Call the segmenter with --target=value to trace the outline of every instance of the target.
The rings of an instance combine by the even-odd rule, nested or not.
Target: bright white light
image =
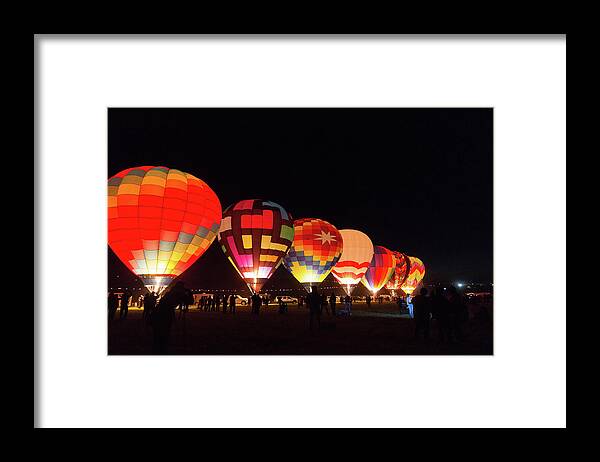
[[[463,287],[463,283],[458,283],[457,286],[459,287]]]

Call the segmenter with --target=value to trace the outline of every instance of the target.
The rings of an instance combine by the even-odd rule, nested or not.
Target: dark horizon
[[[343,109],[278,109],[111,109],[108,114],[108,178],[126,168],[142,165],[161,165],[185,171],[203,180],[216,192],[223,208],[242,199],[258,198],[271,200],[283,206],[295,218],[315,217],[329,221],[339,229],[352,228],[365,232],[378,245],[419,257],[426,266],[425,282],[493,282],[493,110],[485,108],[463,109],[397,109],[393,108]],[[214,288],[245,288],[244,284],[214,240],[208,251],[180,277],[191,287]],[[109,249],[109,284],[135,278]],[[273,276],[271,286],[295,287],[296,280],[281,266]]]

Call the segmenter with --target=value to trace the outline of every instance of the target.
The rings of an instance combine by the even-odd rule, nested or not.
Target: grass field
[[[414,339],[414,323],[408,316],[399,313],[397,305],[389,303],[373,304],[369,310],[364,303],[353,303],[353,317],[333,317],[325,313],[321,318],[321,328],[310,333],[308,309],[289,304],[287,314],[278,314],[276,305],[270,305],[257,316],[250,313],[249,307],[237,306],[237,314],[191,310],[182,317],[177,312],[177,319],[171,330],[169,353],[187,355],[263,355],[267,354],[290,355],[488,355],[493,353],[493,331],[491,323],[484,323],[471,318],[465,329],[466,336],[462,342],[450,344],[439,343],[436,323],[432,323],[430,340]],[[121,355],[152,354],[152,329],[143,322],[141,309],[130,308],[127,320],[118,320],[119,312],[114,321],[109,322],[108,333],[108,354]]]

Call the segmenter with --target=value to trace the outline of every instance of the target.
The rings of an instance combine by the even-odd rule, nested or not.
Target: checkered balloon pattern
[[[284,258],[282,264],[294,277],[308,289],[312,283],[317,285],[325,279],[341,256],[343,245],[342,235],[335,227],[326,221],[312,218],[294,220],[294,238],[292,246]]]
[[[373,256],[373,245],[369,237],[360,231],[348,229],[340,230],[343,241],[343,249],[340,258],[331,271],[334,276],[344,289],[349,296],[354,287],[361,281],[369,266]]]
[[[393,275],[396,264],[396,259],[393,252],[382,246],[374,246],[374,252],[372,260],[362,280],[362,282],[368,290],[374,293],[378,292],[388,281]]]
[[[390,280],[386,283],[385,288],[391,290],[399,290],[401,287],[408,274],[409,262],[408,256],[397,251],[393,251],[393,253],[396,258],[396,265],[394,271]]]
[[[402,285],[401,288],[406,294],[410,295],[418,286],[424,277],[425,273],[425,267],[422,261],[415,257],[408,257],[410,261],[409,271],[406,279]]]
[[[279,265],[293,242],[294,236],[294,230],[292,218],[283,207],[271,201],[257,200],[243,200],[230,206],[224,211],[218,236],[222,249],[228,259],[253,292],[259,292],[264,284]]]
[[[148,286],[164,286],[191,266],[205,251],[216,237],[221,219],[221,204],[216,194],[205,182],[185,172],[160,166],[141,166],[124,170],[108,179],[108,243],[120,260]]]

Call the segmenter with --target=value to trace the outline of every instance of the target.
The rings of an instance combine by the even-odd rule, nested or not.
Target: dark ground
[[[169,353],[174,354],[199,355],[262,355],[266,354],[289,355],[484,355],[493,354],[493,331],[491,323],[483,323],[471,318],[465,329],[466,337],[463,342],[454,344],[441,344],[438,340],[437,326],[432,322],[431,338],[427,341],[414,338],[414,323],[405,315],[400,315],[395,304],[373,304],[368,312],[365,303],[354,303],[352,317],[332,317],[324,313],[321,319],[321,330],[311,334],[308,327],[308,310],[304,307],[289,305],[287,315],[277,314],[277,306],[272,304],[258,316],[250,314],[248,307],[238,306],[236,314],[190,310],[182,319],[177,312],[177,320],[172,327]],[[117,319],[108,324],[108,355],[121,355],[152,354],[152,329],[142,321],[140,309],[129,309],[128,319],[122,321]],[[477,308],[471,306],[472,315]],[[491,315],[491,306],[487,310]]]

